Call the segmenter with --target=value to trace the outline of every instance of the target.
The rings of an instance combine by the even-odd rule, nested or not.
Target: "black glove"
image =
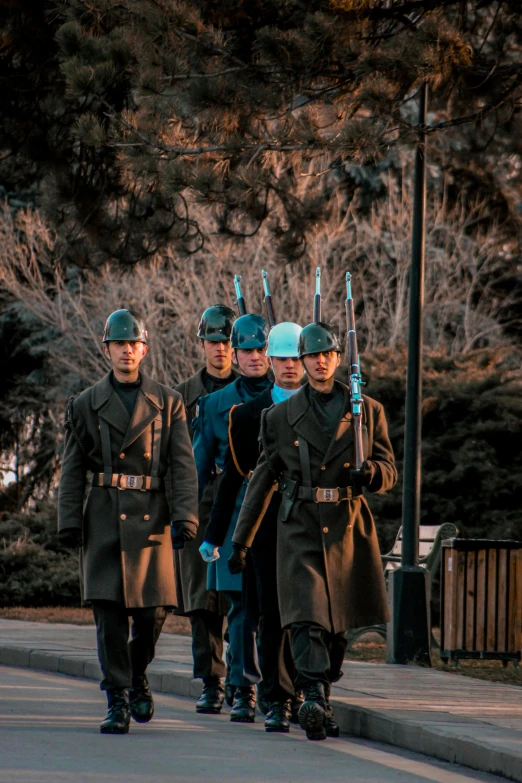
[[[192,540],[196,537],[198,527],[197,523],[190,521],[178,521],[176,522],[171,522],[171,532],[172,544],[174,549],[183,549],[185,542]]]
[[[369,486],[375,477],[377,468],[372,462],[365,461],[359,470],[350,470],[350,477],[351,483],[362,487],[363,486]]]
[[[81,547],[83,545],[82,530],[79,528],[76,527],[72,528],[67,528],[63,529],[58,532],[58,537],[60,544],[66,548],[72,549]]]
[[[240,573],[245,570],[247,563],[247,557],[249,549],[248,547],[233,543],[233,550],[227,562],[229,572],[234,575]]]

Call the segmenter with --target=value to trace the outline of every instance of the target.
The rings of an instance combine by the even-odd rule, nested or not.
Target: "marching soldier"
[[[188,616],[191,624],[192,638],[193,672],[194,678],[203,680],[203,692],[196,705],[196,712],[201,713],[215,714],[221,711],[224,696],[223,679],[225,672],[225,665],[223,661],[223,626],[228,607],[226,601],[214,590],[206,590],[207,568],[198,551],[199,546],[203,543],[205,530],[212,502],[214,488],[213,481],[209,481],[199,507],[200,523],[195,541],[188,546],[175,550],[176,578],[178,605],[175,613]],[[199,399],[223,388],[238,378],[238,374],[232,367],[232,350],[230,340],[235,311],[225,305],[215,305],[206,309],[200,320],[197,335],[205,355],[205,366],[187,380],[175,387],[184,398],[190,435]]]
[[[258,640],[257,647],[262,678],[262,697],[269,704],[265,727],[266,731],[288,733],[290,726],[289,717],[291,701],[295,696],[293,684],[294,671],[288,632],[282,629],[278,604],[276,573],[277,566],[276,557],[277,521],[281,496],[274,493],[252,546],[249,566],[244,574],[243,593],[246,614],[251,613],[258,628]],[[299,355],[298,345],[301,328],[298,324],[286,322],[273,326],[269,336],[267,350],[276,382],[250,402],[234,407],[230,410],[229,450],[222,479],[212,510],[205,536],[206,541],[218,547],[223,545],[239,491],[256,466],[259,455],[259,434],[261,415],[264,409],[290,398],[300,389],[304,371]]]
[[[349,628],[387,622],[389,613],[374,521],[362,491],[383,492],[394,486],[397,475],[383,407],[373,399],[363,395],[363,427],[365,460],[360,471],[353,470],[354,436],[348,386],[334,380],[334,373],[340,362],[340,341],[331,326],[314,322],[303,329],[300,339],[300,353],[310,382],[288,400],[267,411],[261,426],[262,453],[249,485],[233,536],[234,546],[229,562],[232,571],[243,569],[268,499],[278,485],[282,495],[278,524],[277,579],[282,626],[290,629],[296,674],[295,687],[303,691],[305,701],[299,711],[299,722],[311,740],[325,740],[331,710],[328,701],[330,685],[342,676],[341,668],[346,644],[344,633]]]
[[[147,351],[147,333],[142,319],[131,310],[123,309],[112,313],[107,320],[103,337],[104,351],[112,366],[108,374],[69,403],[66,422],[67,432],[59,492],[59,537],[64,544],[82,546],[81,559],[82,600],[92,604],[97,631],[98,654],[103,676],[101,688],[107,692],[108,713],[100,728],[101,733],[122,734],[129,732],[130,717],[143,724],[152,718],[154,707],[145,669],[152,660],[168,608],[177,604],[173,563],[173,543],[193,539],[197,531],[196,471],[186,424],[185,409],[180,394],[154,381],[139,369]],[[84,509],[87,470],[94,474]],[[170,494],[165,493],[165,479],[169,480]],[[132,619],[131,638],[129,643],[129,615]]]
[[[228,445],[229,410],[235,405],[251,400],[272,384],[267,375],[268,363],[266,352],[268,326],[262,316],[247,314],[238,318],[233,325],[231,340],[234,360],[242,374],[239,378],[224,389],[200,399],[198,416],[195,422],[194,453],[198,474],[199,493],[201,497],[210,481],[214,481],[214,491],[218,492],[219,482],[213,480],[218,475],[219,481],[224,468]],[[228,521],[224,545],[219,549],[205,540],[199,550],[203,558],[208,564],[207,587],[223,593],[229,603],[228,620],[230,664],[230,683],[236,691],[230,719],[237,722],[254,721],[255,689],[244,674],[244,670],[251,671],[256,668],[255,662],[246,661],[244,656],[255,648],[253,644],[245,646],[243,631],[244,611],[242,599],[242,575],[230,575],[227,566],[227,558],[232,549],[232,534],[244,492],[240,491],[232,516]],[[251,638],[255,639],[255,628],[251,628]]]

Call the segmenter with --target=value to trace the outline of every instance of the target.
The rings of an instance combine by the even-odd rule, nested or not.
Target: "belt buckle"
[[[318,503],[324,502],[327,503],[338,503],[340,494],[338,488],[322,488],[316,487],[316,493],[315,502]]]
[[[131,489],[138,490],[142,490],[144,481],[142,476],[128,475],[120,474],[119,481],[119,489],[122,490]]]

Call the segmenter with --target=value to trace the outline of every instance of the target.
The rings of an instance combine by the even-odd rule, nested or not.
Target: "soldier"
[[[276,554],[277,520],[281,496],[275,492],[266,511],[252,547],[249,567],[244,575],[243,594],[246,614],[253,615],[252,623],[258,627],[257,649],[262,676],[261,695],[269,705],[265,728],[267,732],[288,733],[290,726],[289,717],[291,702],[295,695],[293,684],[294,673],[288,631],[282,630],[278,603],[276,573]],[[259,432],[262,411],[293,396],[301,387],[304,370],[299,357],[298,345],[301,328],[298,324],[285,322],[273,327],[269,335],[267,351],[275,377],[275,383],[251,401],[232,408],[230,412],[229,439],[229,450],[222,479],[212,510],[204,540],[218,547],[222,546],[241,486],[255,468],[259,455]]]
[[[225,388],[200,399],[198,416],[195,422],[194,452],[198,473],[199,492],[201,497],[208,483],[223,472],[228,446],[229,411],[234,405],[251,400],[271,385],[267,372],[266,344],[268,329],[266,321],[258,315],[248,314],[236,319],[232,329],[232,345],[234,361],[242,374],[238,379]],[[256,668],[255,663],[246,661],[245,654],[253,649],[253,644],[245,648],[243,632],[242,576],[229,574],[226,560],[232,549],[232,534],[244,492],[240,491],[232,516],[228,523],[224,546],[220,549],[205,541],[200,547],[200,553],[208,564],[207,588],[222,592],[229,603],[228,620],[230,664],[230,681],[236,692],[231,713],[231,721],[254,721],[255,689],[243,673],[245,668],[249,671]],[[214,481],[214,490],[218,490],[219,481]],[[255,628],[251,628],[251,637],[255,639]]]
[[[166,608],[176,606],[172,543],[193,539],[197,531],[196,472],[181,395],[151,379],[138,369],[147,352],[147,333],[142,319],[132,310],[123,309],[112,313],[107,320],[103,337],[104,351],[113,368],[103,379],[69,402],[67,416],[67,434],[59,490],[59,537],[67,546],[81,545],[81,581],[83,601],[92,604],[97,631],[98,654],[103,676],[100,689],[107,691],[108,713],[100,728],[101,733],[122,734],[128,733],[131,715],[140,724],[152,719],[154,706],[145,670],[154,657],[155,649],[166,615]],[[84,509],[87,470],[93,473],[92,484]],[[169,497],[165,492],[166,477],[170,485]],[[132,619],[131,638],[129,643],[129,615]]]
[[[226,601],[214,590],[206,590],[207,568],[198,551],[203,539],[213,498],[214,482],[210,479],[203,495],[199,510],[200,525],[195,541],[185,548],[176,549],[175,553],[178,606],[175,613],[188,616],[191,624],[192,639],[193,673],[194,678],[203,680],[203,692],[196,704],[197,713],[217,714],[221,711],[224,695],[223,678],[225,674],[225,665],[223,661],[223,626],[228,607]],[[199,398],[223,388],[238,378],[238,374],[232,367],[232,351],[230,340],[235,311],[225,305],[214,305],[205,310],[200,321],[197,334],[206,360],[205,366],[187,380],[174,388],[182,394],[186,408],[190,434]]]
[[[282,626],[290,628],[296,674],[295,687],[303,691],[305,701],[299,711],[299,722],[311,740],[324,740],[332,713],[328,698],[331,684],[340,678],[346,642],[344,634],[348,628],[388,622],[388,608],[375,525],[363,491],[382,492],[394,486],[397,475],[383,407],[373,399],[363,395],[365,460],[359,472],[352,469],[354,443],[349,388],[334,379],[334,373],[340,362],[340,342],[331,327],[323,323],[313,323],[303,329],[300,339],[300,353],[310,382],[288,400],[268,410],[261,424],[262,453],[249,485],[233,537],[234,546],[229,562],[232,571],[243,569],[267,500],[279,484],[282,499],[278,523],[277,580]]]

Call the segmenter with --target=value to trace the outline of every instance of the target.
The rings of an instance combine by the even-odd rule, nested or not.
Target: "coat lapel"
[[[98,411],[98,415],[110,424],[111,426],[122,434],[126,433],[129,423],[130,417],[125,407],[111,384],[111,371],[103,379],[93,386],[91,396],[91,402],[93,410]]]
[[[288,400],[288,419],[289,423],[295,430],[298,436],[302,437],[311,445],[323,455],[328,448],[328,440],[320,426],[318,421],[311,408],[308,399],[306,391],[306,386],[304,386],[294,395]]]
[[[343,388],[345,398],[341,416],[335,433],[330,443],[327,451],[324,457],[323,464],[325,464],[336,457],[344,451],[348,451],[352,455],[353,434],[352,421],[352,416],[350,410],[350,397],[348,388],[344,384],[340,384]]]
[[[148,376],[141,374],[141,385],[139,389],[133,414],[128,426],[121,448],[123,451],[131,445],[152,422],[156,418],[158,413],[164,406],[159,384],[158,384]]]

